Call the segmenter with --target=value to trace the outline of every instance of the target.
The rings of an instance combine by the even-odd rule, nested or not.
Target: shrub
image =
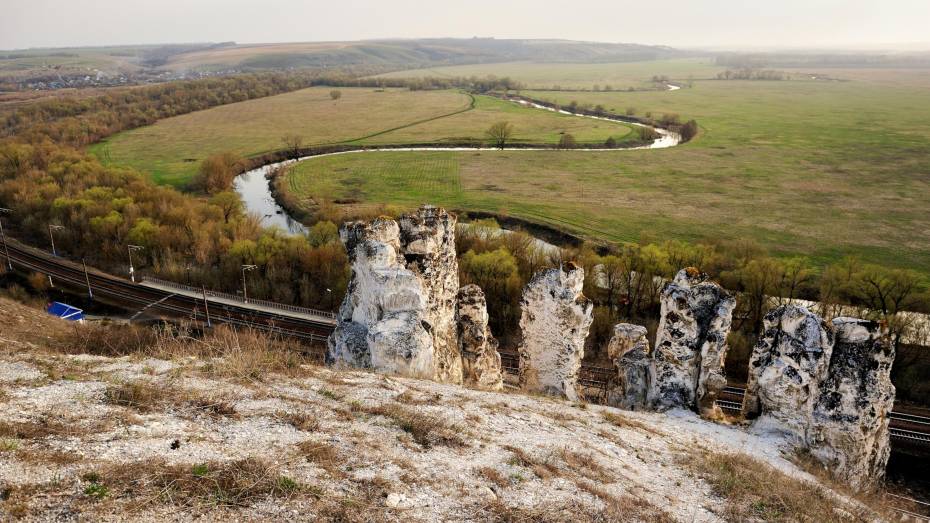
[[[577,147],[577,143],[573,135],[567,133],[560,136],[560,140],[558,146],[561,149],[571,149]]]

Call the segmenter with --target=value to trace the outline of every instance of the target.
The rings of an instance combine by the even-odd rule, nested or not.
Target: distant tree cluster
[[[790,79],[790,75],[784,71],[770,70],[763,70],[748,68],[743,68],[735,70],[729,69],[717,74],[717,80],[751,80],[774,81],[778,81]]]

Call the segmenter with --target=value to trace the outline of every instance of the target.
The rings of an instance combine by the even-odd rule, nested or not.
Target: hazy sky
[[[474,0],[455,2],[431,0],[0,0],[0,49],[52,46],[224,41],[234,40],[241,43],[367,39],[388,37],[491,36],[502,38],[559,38],[612,42],[628,42],[685,46],[723,46],[750,45],[759,47],[840,46],[864,47],[930,42],[930,0],[583,0],[552,2],[541,0]]]

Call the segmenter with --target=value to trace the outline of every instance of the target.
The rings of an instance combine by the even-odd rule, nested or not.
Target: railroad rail
[[[262,301],[246,302],[241,298],[223,293],[162,282],[137,283],[82,265],[28,246],[7,237],[5,242],[13,268],[48,275],[55,281],[76,288],[90,288],[95,296],[132,310],[147,309],[147,313],[158,317],[190,320],[206,324],[221,323],[239,327],[249,328],[314,342],[324,342],[336,324],[332,314]]]

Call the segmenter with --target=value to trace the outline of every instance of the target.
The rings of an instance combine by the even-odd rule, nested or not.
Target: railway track
[[[95,298],[100,298],[130,310],[143,311],[148,315],[163,318],[191,320],[205,324],[223,323],[238,327],[250,328],[314,342],[323,342],[335,326],[335,318],[329,313],[257,301],[247,303],[237,297],[213,291],[201,290],[175,284],[174,289],[136,283],[90,268],[85,269],[82,265],[57,257],[7,238],[10,261],[16,269],[48,275],[57,283],[80,289],[90,288]]]

